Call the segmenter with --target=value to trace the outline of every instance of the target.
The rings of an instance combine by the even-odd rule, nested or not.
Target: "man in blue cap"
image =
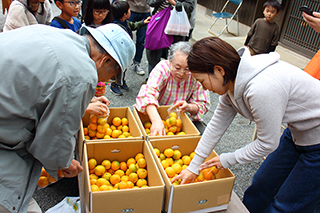
[[[65,177],[73,177],[83,170],[78,161],[74,160],[74,152],[76,141],[74,136],[80,128],[80,121],[87,107],[94,95],[96,85],[98,81],[106,81],[125,70],[135,54],[135,46],[131,38],[122,28],[115,24],[109,24],[94,29],[86,27],[82,30],[83,36],[80,36],[69,30],[63,30],[41,25],[33,25],[6,32],[0,34],[0,41],[6,41],[0,44],[0,161],[0,212],[26,212],[30,210],[29,204],[33,203],[35,207],[35,212],[41,212],[40,207],[31,199],[37,185],[42,165],[52,177],[57,177],[57,170],[62,169]]]

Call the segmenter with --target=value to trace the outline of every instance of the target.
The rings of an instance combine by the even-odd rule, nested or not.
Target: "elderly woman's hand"
[[[155,136],[157,135],[162,136],[166,135],[166,134],[163,122],[162,121],[162,120],[157,121],[159,120],[155,121],[153,121],[150,129],[150,136]]]
[[[196,115],[198,113],[199,109],[199,107],[195,104],[190,104],[185,101],[179,101],[175,103],[174,106],[179,108],[180,111],[186,113],[184,112],[188,112],[192,115]]]

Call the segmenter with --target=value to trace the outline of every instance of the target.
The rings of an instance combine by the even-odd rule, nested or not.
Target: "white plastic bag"
[[[78,197],[65,197],[62,201],[46,211],[46,213],[79,213],[81,212],[80,205],[80,198]]]
[[[165,29],[165,33],[169,35],[174,35],[187,36],[189,35],[189,31],[191,28],[188,18],[187,14],[185,11],[183,5],[182,7],[182,11],[180,12],[177,11],[175,7],[171,11],[170,17],[168,21],[167,25]]]

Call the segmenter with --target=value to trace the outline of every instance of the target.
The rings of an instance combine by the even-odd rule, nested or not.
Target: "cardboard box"
[[[231,197],[235,177],[229,169],[220,170],[216,175],[217,179],[212,180],[181,185],[176,186],[172,185],[156,154],[152,148],[158,148],[163,153],[166,148],[178,149],[184,155],[188,155],[194,151],[201,137],[189,137],[169,139],[153,139],[148,142],[157,164],[165,184],[166,189],[165,194],[164,208],[165,212],[175,213],[190,212],[211,212],[226,209]],[[214,151],[213,151],[207,160],[217,155]]]
[[[156,136],[148,136],[144,128],[143,124],[148,121],[150,121],[150,120],[147,114],[140,113],[134,106],[133,110],[133,114],[136,119],[145,140],[149,140],[161,138],[176,138],[183,137],[198,136],[201,134],[200,133],[194,125],[188,116],[184,113],[180,113],[180,118],[182,121],[182,131],[186,133],[185,135],[176,135]],[[158,111],[162,120],[166,120],[168,114],[167,110],[172,106],[159,106]]]
[[[155,212],[160,213],[162,208],[164,195],[164,183],[155,162],[149,147],[145,142],[141,140],[126,141],[111,142],[94,142],[85,144],[82,162],[84,169],[80,176],[82,185],[79,186],[82,196],[80,201],[84,203],[85,212],[103,213],[106,212],[149,212],[147,213]],[[108,159],[111,161],[116,160],[120,161],[126,161],[129,157],[133,157],[140,152],[144,154],[147,164],[147,169],[148,173],[147,180],[149,188],[128,189],[105,191],[92,192],[90,185],[88,163],[88,159],[94,157],[100,164],[104,159]]]
[[[129,130],[130,134],[134,137],[130,138],[126,138],[121,140],[141,140],[143,139],[143,135],[138,124],[129,107],[118,107],[116,108],[108,108],[110,109],[110,113],[108,119],[107,118],[107,123],[110,124],[112,123],[113,118],[117,116],[121,118],[125,117],[129,120],[128,121]],[[83,116],[82,121],[82,123],[84,127],[87,127],[90,123],[90,114],[87,114],[87,113]],[[103,139],[89,140],[86,142],[93,142],[97,141],[101,142],[102,140],[106,140],[110,141],[111,140],[115,141],[116,140],[120,140],[117,138],[113,138],[111,139]],[[83,133],[83,128],[82,130],[82,135]]]

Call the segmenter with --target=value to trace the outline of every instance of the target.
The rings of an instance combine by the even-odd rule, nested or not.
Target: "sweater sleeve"
[[[230,103],[226,94],[219,97],[219,102],[217,107],[211,120],[208,124],[197,146],[195,152],[196,154],[187,169],[196,174],[199,174],[199,167],[210,154],[225,132],[233,120],[237,112],[235,110]]]
[[[3,31],[6,31],[19,28],[25,26],[30,25],[28,20],[27,15],[25,11],[26,10],[24,6],[20,4],[16,4],[12,3],[12,4],[10,7],[9,12],[4,25]],[[35,17],[34,20],[36,21]]]

